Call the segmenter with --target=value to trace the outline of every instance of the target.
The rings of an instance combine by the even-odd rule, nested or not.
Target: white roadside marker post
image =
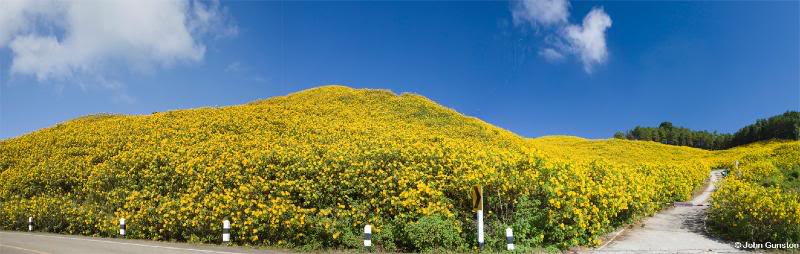
[[[120,236],[124,238],[126,234],[126,220],[123,218],[122,217],[119,221],[120,225],[120,229],[119,232]]]
[[[31,231],[33,230],[33,217],[29,217],[28,224],[28,230]]]
[[[226,219],[224,220],[223,221],[223,229],[222,240],[224,244],[226,244],[230,242],[230,221]]]
[[[369,250],[369,249],[372,245],[371,238],[371,225],[367,224],[364,228],[364,247]]]
[[[478,229],[478,236],[479,250],[483,250],[484,246],[484,235],[483,228],[484,224],[483,219],[483,211],[482,209],[477,211]]]
[[[513,232],[511,227],[507,227],[509,228],[506,228],[507,249],[507,250],[512,251],[514,250],[513,237]]]
[[[483,199],[483,193],[481,185],[476,185],[472,187],[470,194],[472,202],[472,210],[476,212],[477,216],[477,233],[478,239],[479,251],[483,250],[484,246],[484,234],[483,212],[484,208]]]

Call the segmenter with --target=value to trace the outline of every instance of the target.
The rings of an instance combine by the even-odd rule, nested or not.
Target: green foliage
[[[449,219],[442,215],[437,214],[422,217],[417,221],[407,224],[404,228],[404,232],[412,247],[417,251],[427,252],[442,249],[451,250],[463,248],[464,244],[461,235],[461,228],[457,220]]]
[[[624,138],[631,140],[642,140],[659,142],[665,144],[687,146],[713,150],[726,148],[732,135],[726,134],[717,134],[716,132],[700,131],[693,131],[687,128],[674,126],[671,122],[663,122],[657,127],[642,127],[638,126],[624,133]]]
[[[400,250],[402,246],[398,246],[398,242],[402,244],[404,242],[408,242],[408,240],[402,238],[402,230],[399,226],[394,223],[386,223],[380,231],[374,231],[372,236],[373,244],[380,248],[384,251],[389,252],[394,252]]]
[[[800,140],[800,112],[794,111],[787,111],[786,113],[765,119],[759,119],[753,124],[746,126],[733,134],[719,134],[715,132],[701,131],[693,131],[687,128],[674,126],[671,122],[664,122],[655,128],[638,126],[624,133],[618,132],[614,134],[615,138],[624,138],[632,140],[643,140],[659,142],[666,144],[695,147],[711,150],[720,150],[764,140],[776,139],[791,140]]]
[[[507,242],[506,237],[506,229],[510,227],[513,231],[515,248],[517,252],[528,253],[533,251],[545,245],[544,241],[546,232],[545,231],[548,219],[546,206],[538,199],[534,197],[519,196],[514,205],[512,214],[506,218],[499,218],[485,221],[485,245],[487,250],[505,250]],[[474,228],[469,229],[474,232]]]
[[[800,112],[796,111],[788,111],[783,114],[771,117],[767,119],[759,119],[754,123],[743,128],[734,133],[732,138],[727,146],[730,147],[752,143],[757,141],[773,139],[800,140]]]
[[[547,215],[547,211],[541,201],[524,196],[519,196],[514,214],[514,220],[511,226],[514,231],[514,237],[515,245],[522,247],[535,247],[542,246],[545,234],[544,229],[544,225],[546,225]]]

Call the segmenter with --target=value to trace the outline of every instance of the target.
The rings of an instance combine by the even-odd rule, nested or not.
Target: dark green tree
[[[625,138],[631,140],[642,140],[660,142],[666,144],[696,147],[710,150],[723,149],[759,141],[774,139],[800,140],[800,112],[796,111],[787,111],[786,113],[765,119],[759,119],[753,124],[743,127],[733,134],[710,132],[704,130],[700,131],[694,131],[687,128],[673,125],[673,123],[667,121],[660,123],[658,127],[644,127],[638,126],[624,133],[618,132],[614,134],[614,138]]]

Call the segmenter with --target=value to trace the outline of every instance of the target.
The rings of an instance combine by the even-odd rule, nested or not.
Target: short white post
[[[741,170],[739,170],[739,161],[737,160],[736,159],[735,164],[736,176],[739,177],[741,177]]]
[[[31,231],[33,230],[33,217],[29,217],[28,230]]]
[[[482,209],[477,211],[477,220],[478,228],[477,226],[479,249],[483,251],[484,245],[484,233],[483,226],[484,228],[483,215],[483,211]]]
[[[484,207],[483,200],[483,190],[481,185],[476,185],[471,188],[470,194],[472,202],[472,211],[476,212],[477,218],[477,235],[478,241],[479,251],[483,250],[484,246],[484,232],[483,227],[484,229],[483,214]]]
[[[119,222],[120,224],[120,228],[119,232],[120,236],[125,237],[126,231],[126,220],[124,218],[120,218]]]
[[[366,248],[370,248],[371,246],[371,225],[367,224],[364,228],[364,247]]]
[[[506,228],[507,249],[507,250],[511,251],[514,250],[513,237],[513,232],[511,227],[507,227],[509,228]]]
[[[222,239],[223,243],[229,243],[230,241],[230,221],[226,219],[223,222],[223,230]]]

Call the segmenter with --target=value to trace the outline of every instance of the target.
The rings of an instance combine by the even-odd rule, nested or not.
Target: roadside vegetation
[[[762,243],[768,242],[777,243],[800,243],[800,142],[772,142],[760,143],[732,149],[726,153],[726,158],[734,158],[739,161],[738,169],[735,165],[729,163],[727,167],[731,169],[727,178],[722,181],[718,190],[712,196],[713,201],[709,214],[709,224],[716,233],[732,240]]]
[[[119,218],[126,218],[129,238],[220,243],[222,220],[230,219],[232,240],[235,244],[278,246],[305,250],[360,248],[363,225],[372,224],[375,248],[388,251],[434,251],[444,249],[465,252],[476,248],[475,223],[468,193],[472,185],[481,184],[485,191],[486,247],[491,250],[505,249],[505,228],[512,226],[518,251],[543,248],[560,249],[578,245],[597,246],[602,236],[643,216],[650,216],[673,202],[688,200],[708,177],[711,167],[750,154],[750,150],[727,154],[651,142],[620,140],[591,140],[562,136],[528,139],[441,106],[421,96],[410,94],[396,95],[388,91],[328,86],[237,106],[172,111],[142,115],[98,115],[79,118],[12,139],[0,141],[0,230],[27,230],[27,217],[34,216],[37,231],[103,236],[117,236]],[[781,162],[797,164],[800,157],[788,155]],[[786,144],[796,149],[798,142]],[[743,159],[742,168],[751,163]],[[796,208],[789,216],[800,214]]]

